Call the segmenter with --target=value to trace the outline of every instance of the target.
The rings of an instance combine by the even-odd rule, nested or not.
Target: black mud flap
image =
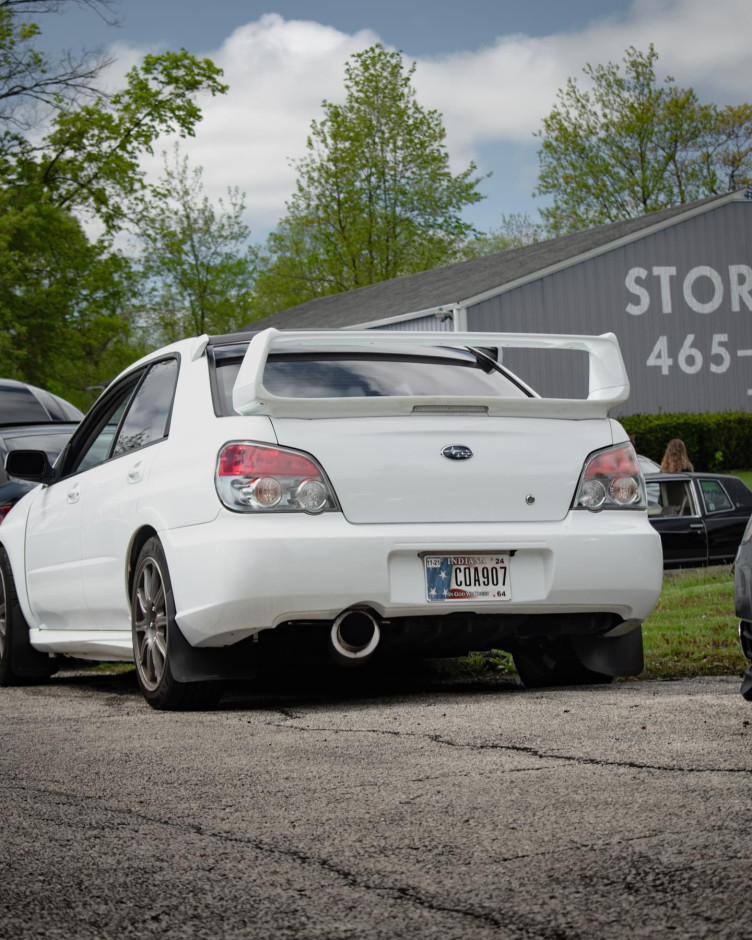
[[[624,635],[616,637],[597,637],[580,635],[570,636],[572,648],[583,666],[591,671],[609,676],[635,676],[642,672],[644,667],[642,631],[639,627]]]
[[[190,645],[174,621],[168,624],[168,650],[170,669],[174,678],[180,682],[192,682],[212,680],[248,680],[256,677],[258,669],[255,668],[251,637],[231,646],[198,648]]]
[[[28,630],[24,622],[20,628],[16,628],[11,631],[10,666],[13,674],[24,679],[42,679],[51,677],[59,668],[59,661],[52,657],[33,648],[30,643]]]

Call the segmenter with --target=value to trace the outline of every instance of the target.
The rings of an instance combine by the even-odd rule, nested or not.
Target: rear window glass
[[[295,398],[340,398],[344,397],[433,396],[527,397],[528,393],[508,376],[488,362],[479,363],[476,357],[469,352],[460,352],[443,357],[366,354],[284,355],[270,357],[266,365],[263,382],[267,389],[276,396]],[[239,356],[225,357],[220,354],[214,354],[220,414],[233,414],[232,391],[241,363]]]
[[[48,421],[50,417],[47,411],[30,390],[22,386],[1,386],[0,391],[0,424],[25,423],[30,423],[42,421]]]
[[[731,501],[720,483],[714,480],[700,480],[700,487],[702,494],[708,513],[727,511],[733,508]]]
[[[23,384],[4,384],[5,380],[0,380],[0,425],[9,424],[28,424],[40,422],[79,421],[83,415],[75,406],[44,390]]]

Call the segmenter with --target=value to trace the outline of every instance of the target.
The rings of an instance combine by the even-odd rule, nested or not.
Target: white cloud
[[[447,141],[455,167],[465,167],[484,145],[507,142],[532,145],[532,136],[569,75],[581,77],[584,64],[619,60],[630,44],[644,50],[653,41],[659,54],[659,74],[671,73],[680,85],[693,85],[704,99],[726,104],[749,99],[752,56],[747,40],[752,31],[752,2],[739,0],[635,0],[624,16],[596,20],[585,29],[539,38],[516,35],[498,37],[486,48],[418,61],[414,81],[420,103],[441,111],[448,133]],[[193,164],[204,166],[205,185],[210,196],[222,196],[229,185],[246,192],[249,220],[256,238],[262,238],[284,211],[284,203],[294,189],[295,173],[289,162],[303,155],[311,121],[321,116],[320,101],[342,99],[344,64],[352,54],[378,41],[378,35],[366,30],[350,35],[314,22],[286,21],[276,14],[268,14],[235,30],[210,57],[223,68],[230,90],[225,97],[204,101],[204,118],[194,139],[183,144]],[[134,60],[136,50],[121,50],[118,71]],[[161,162],[154,158],[149,171],[158,172]]]
[[[585,30],[541,38],[510,36],[498,38],[492,46],[473,52],[464,52],[418,64],[415,83],[421,101],[440,110],[451,139],[458,142],[454,145],[472,148],[479,143],[501,139],[528,142],[554,103],[557,90],[565,85],[570,75],[584,81],[582,69],[588,63],[620,62],[630,44],[646,51],[651,41],[660,55],[657,68],[660,77],[671,73],[680,85],[695,87],[705,99],[725,104],[749,98],[752,54],[747,38],[752,30],[752,4],[747,0],[717,0],[712,4],[704,0],[636,0],[626,18],[598,20]]]
[[[203,166],[206,191],[214,197],[223,195],[229,186],[238,186],[246,195],[252,229],[266,231],[276,223],[295,185],[295,172],[289,162],[303,156],[311,120],[321,115],[321,100],[342,98],[344,62],[354,53],[377,42],[378,36],[365,30],[351,36],[313,22],[284,21],[278,14],[266,14],[259,20],[236,29],[219,49],[208,54],[222,69],[230,90],[225,96],[202,101],[204,116],[195,138],[180,145],[193,164]],[[161,159],[148,162],[150,171],[159,172]]]

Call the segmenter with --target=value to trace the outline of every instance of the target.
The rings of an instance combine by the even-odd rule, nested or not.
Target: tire
[[[223,693],[225,687],[221,682],[209,681],[181,682],[174,678],[170,664],[170,634],[176,629],[174,601],[166,559],[161,544],[156,537],[145,543],[139,555],[136,567],[131,598],[131,617],[134,657],[138,682],[143,695],[150,706],[159,710],[184,710],[201,709],[216,705]]]
[[[606,684],[612,682],[612,676],[590,670],[581,664],[568,637],[564,636],[532,638],[519,643],[512,652],[514,662],[519,676],[526,688],[543,688],[555,686]]]
[[[4,687],[46,680],[57,671],[57,663],[48,656],[33,649],[29,641],[29,629],[19,605],[14,580],[7,553],[0,546],[0,687]]]
[[[739,634],[742,651],[746,658],[750,661],[750,665],[746,670],[743,675],[742,685],[740,691],[742,696],[748,701],[752,701],[752,625],[749,621],[741,620],[739,624]]]

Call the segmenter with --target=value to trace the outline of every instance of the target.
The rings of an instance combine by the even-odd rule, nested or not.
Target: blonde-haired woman
[[[689,458],[684,442],[679,439],[672,439],[667,446],[661,464],[661,472],[675,472],[694,471],[693,465]]]

